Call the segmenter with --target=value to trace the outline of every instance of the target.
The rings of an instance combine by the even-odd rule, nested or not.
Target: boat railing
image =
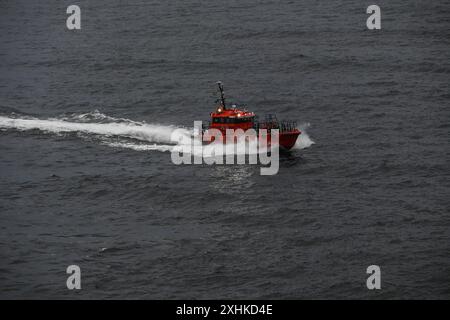
[[[253,128],[257,131],[260,129],[268,129],[266,130],[274,129],[278,129],[280,133],[283,132],[291,132],[296,130],[297,128],[297,123],[294,121],[290,121],[282,120],[284,121],[272,120],[269,121],[265,120],[267,121],[262,121],[254,122]]]
[[[262,121],[258,121],[257,117],[254,122],[252,127],[257,131],[260,129],[266,129],[268,130],[273,129],[277,129],[281,132],[279,133],[286,132],[291,132],[296,130],[297,128],[297,124],[295,121],[291,121],[285,120],[280,121],[273,117],[274,118],[266,118],[266,119]],[[203,133],[208,130],[211,126],[211,121],[202,123],[202,129]]]

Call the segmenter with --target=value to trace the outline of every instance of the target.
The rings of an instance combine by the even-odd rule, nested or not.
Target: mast
[[[220,94],[221,95],[220,100],[224,111],[225,110],[226,110],[225,98],[223,85],[221,81],[218,81],[217,83],[219,88]]]

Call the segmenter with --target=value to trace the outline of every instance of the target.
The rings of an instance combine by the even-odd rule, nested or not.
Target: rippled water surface
[[[378,1],[382,14],[382,30],[366,30],[368,1],[215,1],[93,1],[81,0],[82,30],[68,31],[65,24],[68,1],[0,1],[0,298],[350,298],[450,298],[449,138],[450,6],[447,1]],[[223,80],[228,97],[259,114],[276,113],[279,118],[296,119],[305,133],[293,151],[281,154],[279,174],[261,177],[258,165],[175,166],[170,159],[170,133],[176,129],[190,130],[194,120],[207,119],[214,106],[216,80]],[[82,267],[82,291],[66,290],[66,267],[75,263]],[[366,267],[373,264],[382,267],[382,290],[374,292],[366,289]]]

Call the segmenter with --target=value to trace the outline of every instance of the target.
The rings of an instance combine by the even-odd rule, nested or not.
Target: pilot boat
[[[208,135],[208,130],[213,129],[217,129],[222,133],[223,141],[226,142],[227,134],[227,129],[238,130],[236,129],[241,129],[245,132],[247,130],[254,129],[258,135],[261,129],[266,129],[267,135],[267,143],[271,145],[271,136],[270,134],[272,129],[278,129],[279,133],[279,146],[287,150],[291,149],[295,144],[297,139],[301,132],[297,127],[296,122],[292,121],[279,121],[274,114],[266,115],[263,121],[260,121],[255,113],[247,110],[239,108],[234,104],[229,104],[226,102],[223,84],[219,81],[217,83],[220,95],[220,98],[215,102],[218,103],[215,111],[210,114],[211,118],[210,122],[207,125],[203,124],[202,133],[204,135]],[[214,136],[209,135],[207,141],[214,141]]]

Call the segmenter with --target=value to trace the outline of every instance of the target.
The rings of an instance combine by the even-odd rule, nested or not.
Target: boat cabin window
[[[232,118],[222,117],[215,117],[217,118],[213,118],[213,123],[221,123],[232,124],[245,123],[251,121],[253,121],[253,117]]]
[[[244,117],[240,118],[234,118],[230,120],[233,120],[232,124],[233,123],[246,123],[252,121],[253,121],[253,117]]]

